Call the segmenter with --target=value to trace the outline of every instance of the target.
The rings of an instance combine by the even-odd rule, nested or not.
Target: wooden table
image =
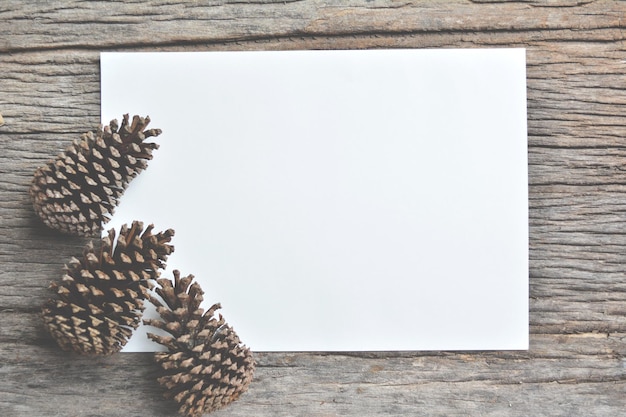
[[[248,394],[215,416],[416,416],[626,416],[626,13],[626,1],[529,1],[295,0],[198,1],[185,3],[159,0],[131,2],[36,1],[4,0],[0,7],[0,109],[5,124],[0,127],[0,416],[171,416],[176,408],[162,397],[154,379],[157,371],[150,354],[120,354],[104,358],[85,358],[61,352],[43,330],[38,310],[48,295],[47,283],[60,277],[61,267],[70,257],[81,252],[86,239],[62,238],[43,227],[33,213],[27,191],[34,169],[65,148],[76,137],[99,124],[99,51],[170,51],[307,49],[527,47],[530,211],[530,351],[518,352],[259,353],[257,374]]]

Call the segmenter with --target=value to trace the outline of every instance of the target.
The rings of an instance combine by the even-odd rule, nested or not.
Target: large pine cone
[[[130,181],[147,167],[147,161],[152,159],[152,151],[158,148],[157,144],[143,141],[148,137],[157,136],[161,133],[160,129],[145,130],[150,121],[149,117],[143,118],[134,115],[131,125],[127,113],[118,129],[117,120],[111,121],[109,126],[98,129],[96,133],[88,132],[82,135],[80,140],[76,141],[56,158],[36,170],[30,189],[30,193],[35,211],[47,226],[68,234],[82,236],[100,236],[102,225],[108,221]]]
[[[115,230],[111,229],[106,237],[102,238],[97,247],[91,243],[86,246],[81,259],[74,258],[65,266],[62,281],[51,283],[51,289],[56,293],[56,297],[47,301],[42,310],[45,327],[63,350],[74,351],[83,354],[110,354],[121,350],[140,323],[148,288],[152,286],[169,254],[173,252],[174,247],[168,243],[175,232],[170,229],[160,233],[152,234],[153,225],[149,226],[144,230],[142,222],[133,222],[131,226],[123,225],[116,242]]]
[[[215,311],[221,307],[216,303],[206,312],[199,307],[203,299],[203,291],[197,282],[193,282],[193,274],[181,279],[179,271],[174,271],[174,282],[168,279],[158,279],[156,292],[165,301],[166,306],[151,295],[150,300],[157,308],[162,320],[144,320],[145,323],[168,332],[172,336],[161,336],[149,333],[149,338],[167,347],[168,352],[155,352],[155,361],[161,365],[164,375],[157,380],[166,390],[165,395],[180,404],[179,411],[183,416],[195,417],[222,408],[238,398],[248,387],[252,380],[255,367],[255,363],[249,348],[242,344],[239,338],[232,328],[226,324],[222,316],[214,317]]]

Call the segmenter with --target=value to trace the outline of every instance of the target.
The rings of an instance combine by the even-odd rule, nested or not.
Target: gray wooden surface
[[[260,0],[178,2],[162,0],[125,2],[45,1],[4,0],[0,2],[0,111],[4,120],[0,136],[0,416],[175,416],[175,407],[162,398],[154,380],[156,369],[149,354],[122,354],[106,358],[84,358],[60,352],[43,331],[38,314],[49,281],[58,278],[64,261],[81,250],[85,240],[59,237],[41,226],[31,210],[27,189],[33,170],[99,121],[99,51],[243,50],[432,47],[527,47],[530,211],[530,298],[531,344],[528,352],[410,352],[341,354],[321,353],[258,353],[258,371],[247,395],[215,416],[626,416],[626,1],[526,1],[298,0],[286,1]]]

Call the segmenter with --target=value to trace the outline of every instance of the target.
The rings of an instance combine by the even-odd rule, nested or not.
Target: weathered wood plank
[[[0,52],[78,48],[142,47],[147,45],[164,46],[186,43],[198,43],[298,37],[376,34],[395,34],[439,32],[460,32],[465,34],[482,31],[487,33],[510,32],[523,42],[525,30],[544,31],[534,35],[568,39],[614,39],[622,25],[624,6],[621,2],[603,1],[581,3],[574,9],[543,7],[544,2],[522,3],[475,4],[465,1],[429,2],[381,0],[361,1],[330,1],[317,0],[285,2],[281,1],[239,1],[235,0],[183,4],[165,1],[146,1],[138,4],[120,1],[102,2],[69,1],[44,3],[33,1],[28,2],[10,1],[0,10],[0,31],[7,35],[0,42]],[[588,30],[596,30],[594,34],[583,33]]]
[[[626,334],[587,333],[576,335],[533,335],[529,352],[403,352],[355,354],[311,353],[257,353],[258,371],[251,389],[238,404],[216,415],[258,415],[266,410],[268,415],[356,415],[354,409],[365,413],[360,415],[475,415],[534,415],[538,404],[542,406],[543,415],[581,415],[580,404],[585,404],[584,415],[618,415],[626,405],[624,373]],[[173,407],[159,397],[160,389],[154,380],[158,371],[147,354],[124,354],[106,358],[88,358],[60,352],[43,333],[36,313],[5,312],[0,343],[2,392],[9,394],[0,403],[4,415],[70,415],[80,410],[79,415],[142,415],[140,410],[149,410],[145,415],[171,415]],[[68,395],[76,398],[76,402],[68,403],[65,399]],[[433,401],[441,402],[438,409],[432,409]],[[359,406],[362,402],[369,403],[366,411]],[[98,410],[89,410],[98,403]]]
[[[259,368],[251,389],[237,404],[215,415],[330,416],[340,415],[519,416],[620,415],[626,407],[626,278],[623,267],[626,262],[626,171],[624,167],[626,128],[626,2],[608,1],[569,2],[533,1],[512,2],[379,0],[364,1],[278,0],[220,1],[181,3],[158,0],[134,2],[30,1],[8,0],[0,4],[0,105],[5,124],[0,127],[0,373],[0,416],[83,416],[174,415],[175,409],[160,397],[155,368],[149,354],[123,354],[105,358],[82,358],[60,352],[43,331],[37,311],[48,295],[47,282],[58,278],[62,264],[81,251],[86,240],[62,238],[42,227],[32,212],[26,191],[34,169],[67,146],[70,141],[99,122],[99,50],[228,50],[465,47],[527,47],[530,211],[530,293],[531,349],[527,352],[397,352],[337,354],[258,354]]]
[[[553,335],[533,336],[531,352],[471,353],[423,352],[378,353],[366,355],[276,353],[257,353],[258,369],[251,388],[236,405],[216,414],[225,416],[270,415],[334,416],[339,415],[501,415],[522,416],[542,414],[550,416],[583,415],[598,416],[619,415],[626,405],[623,365],[624,334],[616,335],[585,334],[566,336]],[[100,416],[141,415],[165,416],[174,414],[172,405],[160,398],[160,389],[154,381],[158,370],[146,354],[125,354],[107,358],[87,358],[64,354],[54,347],[3,343],[0,352],[6,360],[0,372],[3,381],[2,392],[9,394],[0,404],[3,415],[96,415]]]

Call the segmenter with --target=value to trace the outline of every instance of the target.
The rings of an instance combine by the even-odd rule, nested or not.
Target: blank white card
[[[107,229],[137,220],[155,224],[157,231],[173,227],[175,249],[162,276],[170,276],[173,269],[196,276],[205,291],[205,308],[220,301],[224,317],[253,351],[469,350],[528,349],[528,204],[525,51],[521,49],[465,50],[406,50],[154,53],[102,53],[102,119],[105,123],[126,113],[148,115],[163,134],[154,140],[161,145],[146,171],[132,182]],[[142,327],[127,345],[126,351],[155,350]]]

